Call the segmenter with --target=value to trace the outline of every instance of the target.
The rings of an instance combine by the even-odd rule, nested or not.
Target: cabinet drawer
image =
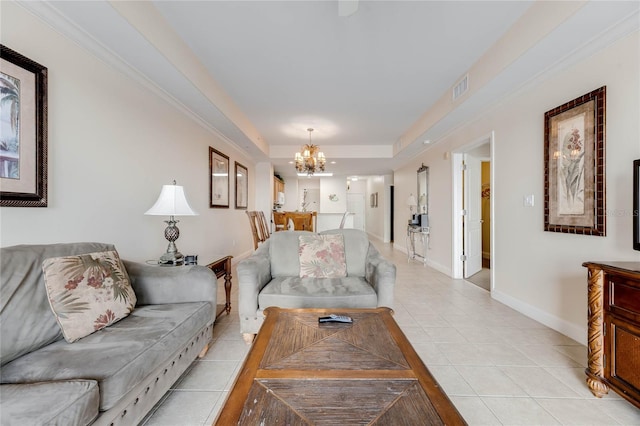
[[[609,327],[611,333],[610,348],[610,364],[606,375],[608,380],[616,385],[626,395],[634,397],[636,400],[640,395],[640,328],[626,322],[612,318]]]
[[[640,287],[630,285],[630,283],[619,277],[613,277],[609,280],[608,309],[612,312],[636,320],[640,320]]]

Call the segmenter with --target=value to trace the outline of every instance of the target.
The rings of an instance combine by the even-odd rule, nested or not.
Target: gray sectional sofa
[[[385,259],[370,242],[366,233],[355,229],[338,229],[321,232],[320,234],[342,234],[344,239],[344,252],[346,260],[346,276],[341,278],[300,278],[299,236],[312,233],[305,231],[285,231],[273,233],[250,257],[238,263],[237,269],[238,283],[238,298],[241,333],[247,342],[251,341],[260,328],[264,320],[263,310],[270,306],[277,306],[283,308],[358,308],[393,307],[396,268],[394,264]]]
[[[210,342],[216,307],[216,276],[205,266],[190,266],[167,268],[123,261],[137,299],[136,308],[125,318],[72,344],[65,341],[49,305],[43,279],[42,264],[45,258],[82,254],[116,249],[111,245],[98,243],[63,244],[14,246],[0,249],[0,425],[135,425],[140,421]]]

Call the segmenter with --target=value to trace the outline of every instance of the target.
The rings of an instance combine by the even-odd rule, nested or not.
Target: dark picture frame
[[[235,209],[242,209],[246,210],[248,206],[248,169],[244,166],[236,161],[235,164]]]
[[[633,209],[632,213],[633,219],[633,246],[634,250],[640,251],[640,159],[633,160]]]
[[[217,150],[209,146],[209,175],[210,189],[209,193],[210,207],[213,208],[229,208],[229,157]]]
[[[605,139],[606,85],[546,112],[544,118],[544,176],[545,182],[544,231],[600,236],[606,236]]]
[[[47,141],[48,129],[47,109],[48,69],[5,46],[0,44],[0,86],[1,90],[0,119],[10,126],[7,132],[3,131],[0,143],[0,206],[11,207],[48,207],[48,171],[47,167],[48,145]]]

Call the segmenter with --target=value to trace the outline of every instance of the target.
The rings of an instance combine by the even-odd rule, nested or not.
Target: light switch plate
[[[525,207],[533,207],[534,205],[534,195],[532,194],[530,195],[525,195],[523,199],[523,203]]]

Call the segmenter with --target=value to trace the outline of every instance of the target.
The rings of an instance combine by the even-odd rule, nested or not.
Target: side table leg
[[[225,294],[226,298],[225,305],[225,310],[228,316],[230,314],[231,310],[231,288],[232,284],[231,277],[232,279],[231,272],[231,265],[229,265],[226,270],[225,277]]]
[[[601,397],[608,393],[608,386],[603,382],[604,376],[604,345],[603,326],[604,322],[603,317],[604,312],[603,307],[603,296],[604,274],[602,270],[588,268],[588,366],[585,372],[587,376],[586,381],[592,393],[597,397]]]
[[[428,239],[428,235],[421,232],[420,236],[423,250],[423,264],[426,268],[427,264],[427,257]]]

